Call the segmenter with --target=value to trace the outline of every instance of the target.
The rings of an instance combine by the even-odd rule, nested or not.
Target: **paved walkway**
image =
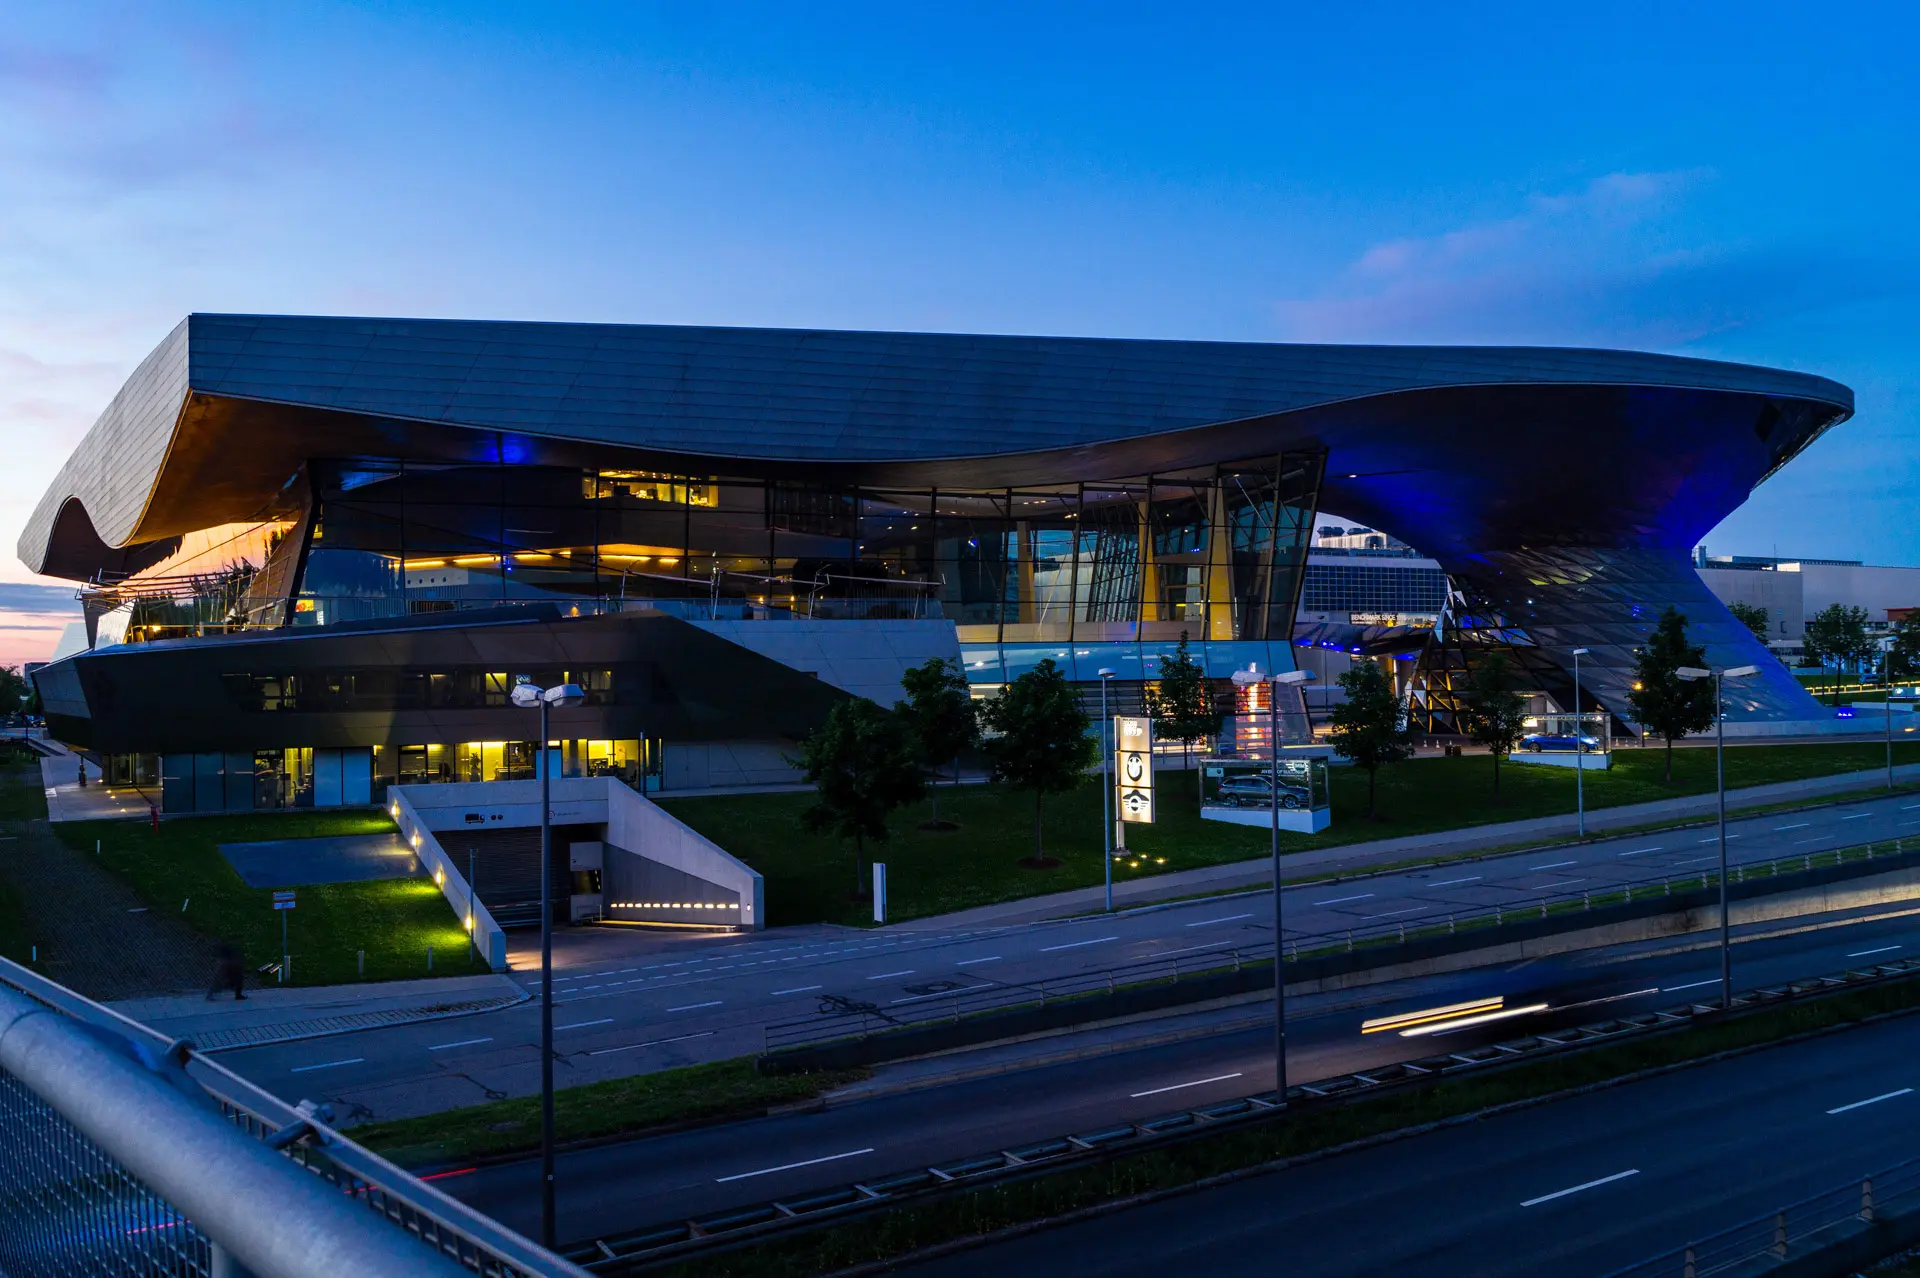
[[[475,976],[321,987],[263,988],[251,992],[243,1003],[224,997],[209,1002],[204,994],[126,999],[111,1004],[118,1011],[173,1036],[191,1038],[201,1050],[216,1051],[311,1038],[497,1010],[526,1001],[532,996],[504,975]]]
[[[108,788],[97,765],[87,763],[57,742],[47,742],[56,752],[40,760],[50,821],[57,822],[108,819],[149,819],[151,806],[158,801],[157,792],[150,795],[134,788]],[[78,784],[82,766],[88,779],[85,787]]]
[[[1575,813],[1410,836],[1311,849],[1285,856],[1288,879],[1319,874],[1331,878],[1442,854],[1462,854],[1506,848],[1542,847],[1578,839]],[[1114,883],[1115,908],[1128,908],[1202,894],[1265,888],[1272,883],[1266,858],[1255,859]],[[1019,924],[1096,910],[1104,904],[1104,889],[1097,886],[1002,903],[894,925],[894,930],[948,930]],[[1811,802],[1885,787],[1884,768],[1756,786],[1727,792],[1728,812],[1796,801]],[[1717,797],[1709,793],[1601,809],[1587,813],[1586,825],[1589,836],[1662,823],[1677,825],[1714,817]],[[1920,763],[1895,767],[1895,783],[1920,782]]]

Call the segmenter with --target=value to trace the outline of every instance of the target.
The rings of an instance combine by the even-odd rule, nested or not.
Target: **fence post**
[[[1695,1253],[1693,1247],[1689,1246],[1685,1251],[1683,1266],[1683,1278],[1697,1278],[1697,1267]]]
[[[1869,1177],[1862,1180],[1861,1191],[1861,1204],[1859,1216],[1863,1222],[1872,1223],[1874,1219],[1874,1201],[1872,1181]]]
[[[1671,896],[1671,881],[1669,876],[1663,876],[1663,894],[1667,896]]]
[[[1775,1214],[1773,1246],[1772,1250],[1774,1255],[1784,1258],[1787,1254],[1787,1235],[1784,1211],[1780,1211]]]
[[[1448,918],[1448,923],[1449,935],[1455,935],[1455,914],[1450,912]]]
[[[1544,896],[1540,903],[1540,916],[1543,920],[1547,917],[1548,913],[1547,903]]]
[[[1404,945],[1406,938],[1404,922],[1398,925],[1398,942]]]
[[[1590,889],[1583,889],[1582,898],[1583,896],[1583,911],[1587,911],[1591,909]]]
[[[364,967],[365,953],[363,949],[357,951],[357,976],[364,979]]]
[[[433,971],[434,953],[434,947],[430,943],[427,947],[427,972]]]
[[[1353,949],[1353,939],[1352,928],[1346,929],[1346,948],[1347,952],[1351,953]]]

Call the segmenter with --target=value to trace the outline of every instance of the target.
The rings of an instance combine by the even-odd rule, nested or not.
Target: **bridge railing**
[[[192,1050],[9,961],[0,959],[0,1271],[12,1278],[64,1278],[112,1272],[307,1278],[325,1275],[480,1274],[494,1278],[581,1277],[584,1272],[333,1131],[324,1107],[287,1104]]]

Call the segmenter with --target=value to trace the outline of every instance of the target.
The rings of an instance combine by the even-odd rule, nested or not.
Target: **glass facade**
[[[292,625],[311,626],[547,600],[572,616],[647,607],[694,620],[945,619],[956,624],[969,676],[982,685],[1004,683],[1049,657],[1081,681],[1107,666],[1126,678],[1152,678],[1158,657],[1186,634],[1197,656],[1216,677],[1250,665],[1286,669],[1291,659],[1286,643],[1303,576],[1324,455],[1307,451],[1249,464],[1124,480],[1027,489],[969,490],[832,487],[791,480],[527,466],[315,465],[310,539],[290,600]],[[235,691],[260,698],[435,697],[433,688],[364,690],[355,676],[349,688]],[[484,690],[448,688],[445,695],[483,695]]]

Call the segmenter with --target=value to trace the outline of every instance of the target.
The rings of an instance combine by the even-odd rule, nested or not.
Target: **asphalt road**
[[[930,1278],[975,1274],[1145,1276],[1204,1274],[1217,1278],[1285,1273],[1291,1278],[1383,1274],[1597,1276],[1915,1156],[1920,1111],[1920,1019],[1904,1019],[1651,1079],[1365,1150],[969,1252],[903,1271]]]
[[[567,1153],[558,1162],[560,1231],[568,1239],[598,1236],[845,1183],[1264,1090],[1272,1086],[1271,1025],[1258,1021],[1216,1036],[839,1105],[818,1113],[785,1115]],[[1713,995],[1718,975],[1717,950],[1649,956],[1622,950],[1294,1000],[1289,1025],[1291,1076],[1297,1082],[1458,1049],[1560,1025],[1603,1020],[1614,1010],[1652,1009]],[[1737,978],[1743,987],[1840,969],[1920,950],[1920,917],[1830,929],[1736,946]],[[536,1164],[526,1162],[459,1172],[438,1181],[439,1186],[518,1229],[537,1228]],[[1493,995],[1505,995],[1507,1007],[1550,1005],[1540,1013],[1432,1034],[1362,1033],[1363,1021]]]
[[[894,1007],[950,990],[1034,981],[1163,957],[1271,943],[1270,895],[1263,893],[1106,916],[967,932],[817,930],[737,936],[687,935],[645,942],[651,953],[573,968],[556,980],[557,1051],[561,1086],[760,1052],[766,1024],[819,1016],[822,995],[842,995]],[[424,1113],[537,1089],[538,1007],[523,1006],[455,1021],[377,1029],[313,1042],[269,1046],[226,1054],[227,1064],[288,1099],[325,1098],[343,1114],[382,1118]],[[1450,912],[1512,906],[1583,885],[1600,892],[1627,880],[1697,874],[1718,856],[1712,829],[1697,829],[1603,840],[1555,852],[1514,855],[1286,891],[1288,938],[1337,935],[1348,925],[1439,922]],[[1920,797],[1892,797],[1730,822],[1730,855],[1740,863],[1920,834]],[[534,987],[535,973],[515,977]]]

